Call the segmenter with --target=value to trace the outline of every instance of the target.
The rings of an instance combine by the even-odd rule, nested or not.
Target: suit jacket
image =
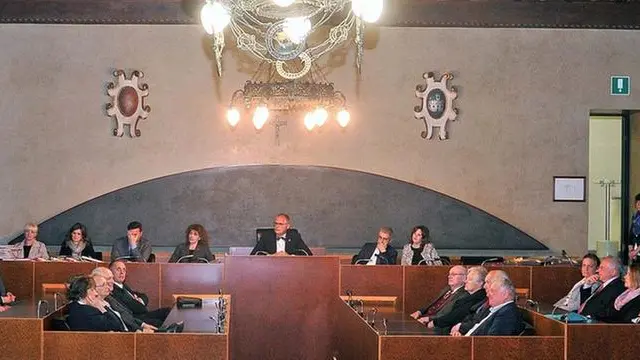
[[[81,256],[92,257],[90,258],[97,259],[97,256],[93,247],[92,243],[88,240],[87,243],[81,253]],[[69,257],[73,255],[73,251],[72,250],[68,245],[66,239],[61,245],[59,253],[60,256],[69,256]]]
[[[385,253],[379,254],[376,263],[378,265],[395,265],[397,260],[397,251],[389,244]],[[358,263],[358,261],[362,260],[369,260],[375,251],[377,247],[377,243],[365,243],[362,247],[360,251],[352,261],[352,264]],[[360,262],[364,264],[364,261]]]
[[[585,316],[590,315],[591,317],[599,320],[607,318],[610,306],[611,308],[615,300],[625,289],[624,284],[619,277],[618,277],[607,285],[604,289],[600,290],[601,289],[596,290],[592,296],[585,302],[584,307],[580,313],[580,314]]]
[[[0,278],[0,296],[6,296],[7,291],[1,277]],[[4,304],[1,298],[0,299],[0,305],[2,305]]]
[[[28,259],[35,259],[40,258],[48,260],[50,258],[45,244],[39,241],[35,240],[33,243],[28,255]],[[25,257],[23,257],[24,251],[23,249],[24,245],[24,240],[14,245],[12,250],[11,248],[11,254],[13,254],[15,259],[21,259]]]
[[[182,262],[197,263],[200,258],[203,258],[209,261],[213,261],[215,258],[211,252],[208,246],[198,243],[195,250],[194,249],[193,257],[184,259]],[[183,242],[176,247],[174,251],[169,260],[169,263],[175,263],[183,257],[189,255],[188,245]]]
[[[121,288],[116,284],[114,284],[113,293],[112,291],[111,296],[119,302],[127,307],[131,312],[135,316],[147,313],[148,311],[147,307],[148,301],[148,297],[143,293],[135,292],[129,287],[125,284],[123,284],[123,288]],[[144,304],[141,303],[130,295],[133,294],[143,299]]]
[[[121,257],[132,257],[129,261],[143,262],[147,262],[152,252],[152,247],[150,241],[144,237],[141,237],[135,249],[129,249],[129,245],[128,238],[125,236],[117,239],[114,241],[111,251],[111,260],[113,261]]]
[[[483,322],[472,334],[474,336],[511,336],[520,334],[524,328],[521,312],[514,302],[511,302],[498,310],[494,313],[489,315],[490,317]]]
[[[69,311],[67,322],[71,330],[76,331],[125,331],[121,321],[116,315],[108,311],[104,313],[89,305],[83,305],[75,301],[70,303],[68,307]]]
[[[488,315],[490,311],[490,307],[488,306],[486,297],[481,301],[480,301],[474,305],[470,308],[470,313],[461,321],[461,325],[459,329],[459,333],[463,334],[467,333],[475,324],[479,322]]]
[[[309,255],[313,255],[311,251],[303,241],[299,232],[293,229],[288,229],[285,235],[285,253],[292,255],[305,255],[304,251]],[[275,254],[277,249],[276,242],[276,235],[274,230],[270,230],[264,232],[256,245],[252,250],[250,255],[255,255],[259,252],[265,252],[269,254]]]
[[[432,319],[434,323],[436,333],[441,334],[449,334],[451,327],[460,322],[470,313],[472,307],[483,302],[486,298],[486,291],[482,288],[472,294],[467,293],[467,296],[460,296],[451,302],[451,310],[445,313],[438,312]]]
[[[121,315],[122,319],[130,332],[134,332],[138,330],[142,330],[143,321],[139,319],[135,318],[131,310],[121,303],[115,298],[110,295],[104,299],[107,301],[111,307]]]
[[[620,308],[620,310],[616,310],[612,302],[610,309],[608,309],[607,316],[599,320],[614,323],[631,323],[631,320],[637,317],[640,312],[640,296],[633,299]]]
[[[454,293],[450,295],[446,302],[434,317],[441,313],[441,317],[447,314],[453,310],[454,303],[457,299],[465,297],[469,295],[469,293],[465,291],[464,286],[457,289]],[[448,285],[447,287],[443,288],[436,298],[423,308],[420,311],[422,315],[426,314],[431,307],[443,296],[451,289]]]

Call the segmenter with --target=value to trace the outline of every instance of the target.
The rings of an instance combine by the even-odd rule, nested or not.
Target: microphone
[[[346,295],[348,296],[347,303],[350,307],[353,307],[353,300],[352,302],[353,295],[353,291],[349,289],[350,290],[346,290]]]
[[[369,261],[369,259],[359,259],[353,264],[357,265],[360,264],[367,264]]]
[[[380,254],[375,254],[375,255],[378,259],[382,259],[384,262],[384,264],[389,264],[388,260],[383,256]]]
[[[536,301],[532,299],[527,299],[526,304],[531,307],[535,307],[537,312],[541,312],[539,310],[539,302]]]
[[[181,257],[177,260],[178,261],[175,263],[179,263],[184,259],[193,258],[196,256],[192,255],[186,255]]]
[[[296,253],[302,253],[304,257],[305,256],[310,256],[310,255],[306,250],[302,249],[297,249],[294,251],[294,255]]]
[[[59,292],[55,292],[54,295],[54,311],[58,309],[58,298],[61,298],[62,296]]]
[[[578,265],[578,262],[573,259],[569,256],[565,250],[562,250],[561,255],[562,253],[562,258],[567,259],[570,263],[572,265]]]
[[[503,258],[495,257],[494,258],[484,259],[486,260],[482,261],[481,266],[483,266],[487,263],[497,262],[501,262],[505,260]]]
[[[417,265],[419,265],[423,264],[428,266],[433,265],[433,261],[429,260],[423,258],[423,259],[419,261]],[[430,262],[432,263],[429,263]]]
[[[45,316],[49,314],[49,304],[47,300],[39,300],[39,301],[37,305],[37,318],[40,318],[41,316],[41,309],[42,305],[45,305]]]
[[[258,251],[254,254],[257,255],[271,255],[268,252],[264,251]]]
[[[113,262],[117,261],[132,260],[134,260],[131,262],[134,262],[138,259],[132,256],[130,256],[126,255],[128,256],[123,256],[116,258]]]

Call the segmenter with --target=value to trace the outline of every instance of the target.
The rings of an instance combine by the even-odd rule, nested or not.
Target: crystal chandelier
[[[364,45],[363,33],[365,24],[377,21],[382,12],[383,0],[207,0],[201,11],[202,24],[208,34],[212,35],[212,44],[216,61],[218,75],[222,76],[222,52],[225,46],[224,29],[228,26],[235,37],[238,49],[248,52],[260,60],[274,66],[277,72],[282,78],[291,80],[301,78],[308,74],[314,61],[347,40],[351,29],[355,27],[356,65],[359,73],[361,69]]]

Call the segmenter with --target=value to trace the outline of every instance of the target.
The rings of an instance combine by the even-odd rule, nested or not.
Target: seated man
[[[397,251],[389,244],[392,239],[393,230],[389,227],[381,227],[378,232],[377,243],[365,243],[358,254],[352,259],[352,264],[381,265],[389,265],[396,264],[397,258]]]
[[[435,333],[441,335],[449,335],[452,326],[462,321],[469,312],[472,307],[478,306],[486,301],[486,292],[483,287],[487,271],[484,267],[480,266],[470,268],[467,273],[464,289],[470,296],[461,296],[452,302],[451,310],[449,312],[441,311],[429,319],[428,328],[434,328]]]
[[[122,261],[116,261],[111,263],[110,268],[113,274],[114,280],[114,285],[112,295],[119,302],[127,307],[135,317],[155,327],[160,327],[170,312],[170,308],[162,308],[151,311],[148,310],[148,297],[144,294],[133,290],[125,283],[127,272],[125,263]]]
[[[567,295],[554,304],[554,306],[567,311],[577,311],[584,302],[593,294],[600,284],[593,276],[596,272],[600,264],[600,260],[595,254],[586,254],[583,258],[581,264],[581,274],[583,278],[573,286]]]
[[[446,316],[452,311],[458,300],[469,296],[469,294],[464,288],[467,272],[464,266],[456,265],[449,269],[447,285],[433,301],[422,309],[416,311],[410,315],[412,317],[422,323],[427,325],[433,319]]]
[[[596,319],[602,319],[607,318],[609,309],[614,305],[614,301],[621,293],[625,291],[624,283],[620,280],[621,263],[617,257],[608,256],[603,258],[596,274],[587,279],[594,282],[598,281],[602,284],[596,290],[578,309],[578,313],[585,316],[590,316]]]
[[[455,336],[461,336],[466,333],[479,322],[489,314],[489,306],[486,294],[492,283],[496,281],[510,281],[508,275],[502,270],[492,270],[487,274],[483,288],[485,291],[485,298],[481,301],[470,307],[469,311],[462,321],[451,328],[450,335]]]
[[[133,221],[127,225],[127,236],[116,239],[112,247],[111,254],[111,260],[113,261],[123,259],[130,261],[143,262],[147,262],[152,252],[151,242],[149,240],[142,236],[143,232],[141,223],[137,221]]]
[[[524,328],[524,325],[521,313],[515,302],[515,289],[511,281],[504,280],[500,281],[493,281],[487,291],[488,304],[490,305],[489,313],[465,334],[465,336],[512,336],[520,334]]]
[[[112,271],[105,267],[98,267],[92,271],[91,276],[97,284],[101,284],[96,287],[98,293],[103,300],[115,311],[125,324],[126,330],[132,332],[136,331],[149,332],[154,332],[157,328],[144,322],[134,316],[132,311],[112,296],[112,294],[114,287],[114,277]],[[103,282],[107,286],[100,286]]]
[[[258,242],[251,252],[251,255],[257,255],[274,254],[278,256],[287,255],[312,255],[311,251],[303,241],[299,233],[295,229],[290,229],[291,225],[290,216],[286,214],[282,213],[276,216],[273,223],[274,227],[273,231],[268,231],[262,234]]]
[[[68,315],[67,322],[71,330],[78,331],[126,331],[125,326],[120,317],[108,309],[98,294],[96,284],[93,278],[86,276],[80,276],[73,279],[69,285],[67,292],[67,298],[71,301],[68,306]],[[99,284],[104,286],[104,283]]]
[[[8,309],[10,304],[16,300],[16,298],[11,292],[7,292],[1,277],[0,278],[0,312],[4,311]]]

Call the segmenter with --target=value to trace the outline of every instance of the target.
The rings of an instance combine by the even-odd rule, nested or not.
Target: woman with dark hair
[[[67,256],[77,258],[84,256],[97,259],[97,257],[92,244],[87,235],[87,229],[82,223],[76,223],[69,230],[61,246],[59,254],[61,256]]]
[[[189,262],[196,263],[205,258],[209,263],[215,259],[209,248],[209,241],[207,232],[203,226],[199,224],[193,224],[188,226],[185,232],[185,241],[176,247],[169,261],[170,263],[181,262]]]
[[[67,292],[67,297],[70,302],[68,306],[69,312],[67,322],[71,330],[78,331],[126,331],[122,322],[114,313],[107,310],[104,303],[100,297],[96,289],[96,283],[91,277],[85,276],[80,276],[71,280]]]
[[[635,200],[634,207],[636,211],[635,212],[632,218],[630,229],[627,237],[624,242],[625,245],[623,249],[623,262],[630,264],[638,261],[638,256],[640,253],[640,193],[635,196]]]
[[[410,242],[404,245],[402,253],[401,265],[417,265],[421,264],[432,265],[442,265],[437,252],[430,240],[429,233],[429,229],[423,225],[418,225],[413,228],[411,233]]]

